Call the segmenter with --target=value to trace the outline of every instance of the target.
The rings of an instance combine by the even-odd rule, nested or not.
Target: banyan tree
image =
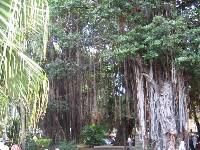
[[[55,143],[59,142],[63,139],[73,140],[79,143],[80,136],[80,132],[82,127],[87,124],[99,122],[101,118],[99,110],[100,108],[97,107],[97,99],[101,99],[102,94],[103,92],[101,82],[100,84],[101,75],[99,75],[101,68],[101,64],[97,58],[99,58],[87,49],[90,47],[89,42],[83,38],[85,30],[86,30],[87,22],[81,18],[87,14],[86,6],[80,1],[81,5],[83,5],[83,9],[79,9],[79,7],[74,7],[73,4],[66,3],[66,7],[69,7],[69,10],[62,7],[62,12],[58,11],[58,14],[54,14],[51,16],[52,26],[52,33],[51,37],[49,41],[47,56],[47,61],[45,67],[47,72],[49,76],[49,104],[46,115],[42,125],[45,129],[45,134],[52,138]],[[65,2],[57,2],[59,3],[56,5],[60,5]],[[61,15],[63,10],[66,14]],[[82,10],[86,11],[86,12],[81,12]]]
[[[190,75],[187,68],[182,64],[187,64],[190,59],[188,56],[188,49],[191,51],[199,49],[192,44],[187,46],[184,44],[188,42],[188,37],[191,33],[195,38],[199,35],[199,31],[187,29],[187,25],[182,19],[172,20],[167,19],[158,16],[153,19],[151,24],[141,27],[137,27],[128,33],[125,34],[117,39],[115,43],[114,50],[117,54],[118,59],[123,52],[124,56],[123,63],[125,63],[124,69],[127,75],[125,73],[126,86],[130,88],[134,94],[133,99],[135,100],[137,121],[136,125],[138,129],[138,132],[143,143],[143,148],[147,150],[147,145],[151,145],[153,149],[175,149],[179,147],[180,141],[185,141],[187,146],[188,134],[188,109],[187,105],[189,93],[188,84],[190,79]],[[124,45],[126,45],[126,49],[124,49]]]
[[[188,132],[188,102],[191,102],[191,91],[190,85],[193,77],[198,78],[196,72],[190,68],[196,68],[199,72],[199,39],[200,31],[198,27],[199,15],[191,10],[190,6],[199,7],[199,2],[165,1],[160,0],[152,1],[128,1],[106,0],[99,1],[79,0],[75,1],[57,2],[52,0],[51,5],[52,12],[51,21],[51,36],[49,40],[47,56],[47,61],[45,67],[50,80],[49,103],[46,116],[43,122],[46,130],[46,134],[55,139],[55,141],[64,138],[79,141],[81,128],[86,124],[104,122],[109,122],[109,128],[115,127],[118,129],[116,145],[125,144],[126,140],[131,133],[132,128],[139,134],[144,149],[151,148],[157,150],[172,150],[178,148],[182,140],[187,148]]]

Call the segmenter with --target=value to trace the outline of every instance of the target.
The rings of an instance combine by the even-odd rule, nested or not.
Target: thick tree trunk
[[[150,69],[145,68],[141,60],[137,61],[135,64],[135,77],[136,87],[135,87],[137,98],[137,103],[139,126],[139,131],[140,137],[143,142],[143,149],[147,149],[147,142],[154,141],[154,150],[174,150],[178,147],[177,144],[182,140],[185,138],[180,139],[180,141],[177,140],[180,135],[184,135],[184,133],[187,129],[187,114],[186,107],[187,109],[186,102],[186,94],[183,75],[180,73],[172,72],[166,67],[157,66],[150,63]]]
[[[126,145],[126,127],[125,120],[122,120],[121,123],[120,122],[117,128],[117,133],[114,145],[119,146]]]
[[[132,130],[134,126],[134,120],[126,117],[122,118],[122,119],[118,125],[117,129],[117,133],[116,138],[114,145],[125,145],[123,146],[127,145],[127,141],[128,137],[130,137],[132,134]]]

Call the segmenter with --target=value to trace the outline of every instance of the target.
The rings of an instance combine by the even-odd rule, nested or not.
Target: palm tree
[[[15,106],[19,111],[20,117],[22,121],[27,123],[21,126],[21,127],[25,129],[25,126],[30,126],[35,127],[35,125],[38,120],[45,111],[47,104],[48,85],[48,81],[46,76],[42,68],[34,61],[31,58],[33,55],[39,57],[41,60],[45,58],[47,38],[48,13],[48,9],[47,0],[0,0],[0,122],[6,121],[9,105]]]

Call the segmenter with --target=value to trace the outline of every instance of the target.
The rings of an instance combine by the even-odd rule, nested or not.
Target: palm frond
[[[30,58],[31,56],[25,55],[29,52],[37,54],[40,54],[40,59],[44,59],[45,57],[48,31],[47,27],[48,23],[48,5],[46,0],[1,0],[0,3],[0,85],[1,89],[0,96],[0,101],[2,101],[2,96],[5,95],[10,98],[6,100],[8,104],[10,100],[16,105],[22,102],[26,110],[27,114],[30,119],[29,122],[34,126],[39,117],[44,113],[47,105],[48,81],[46,76],[42,68]],[[7,106],[5,103],[0,103],[0,107]],[[37,47],[36,45],[31,43],[37,43]],[[0,116],[0,118],[4,116]]]

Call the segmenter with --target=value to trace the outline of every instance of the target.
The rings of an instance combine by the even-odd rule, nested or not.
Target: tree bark
[[[193,110],[194,120],[195,121],[198,133],[199,136],[200,134],[200,123],[198,119],[197,114],[195,110]]]

